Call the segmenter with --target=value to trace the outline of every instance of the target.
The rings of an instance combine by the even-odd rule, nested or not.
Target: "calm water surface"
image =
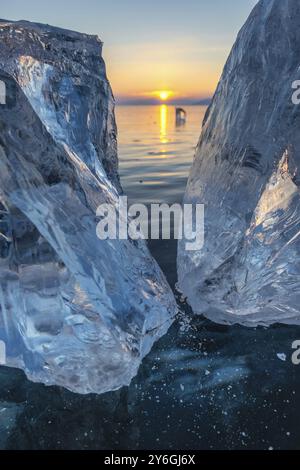
[[[202,122],[207,108],[203,106],[190,106],[185,108],[187,112],[187,120],[185,124],[176,125],[175,108],[171,106],[162,105],[160,106],[120,106],[116,112],[119,134],[119,145],[120,173],[122,186],[131,203],[141,203],[145,204],[158,203],[181,203],[185,190],[190,169],[194,156],[200,133]],[[177,241],[148,241],[151,251],[163,270],[171,286],[175,286],[177,279],[176,267]]]
[[[119,134],[119,147],[120,173],[123,187],[125,192],[131,200],[146,203],[167,202],[165,203],[181,202],[201,129],[201,124],[207,107],[190,106],[186,108],[188,114],[186,124],[176,126],[175,113],[175,107],[163,105],[161,106],[120,106],[116,112]]]
[[[143,362],[138,375],[129,388],[99,396],[78,396],[57,387],[48,387],[28,382],[21,371],[0,368],[0,448],[15,449],[254,449],[300,449],[300,368],[291,363],[292,342],[300,338],[300,328],[281,326],[253,329],[219,326],[201,317],[194,317],[186,305],[180,304],[182,313],[164,338],[157,343],[150,354]],[[176,127],[173,107],[124,107],[116,108],[119,132],[120,173],[123,187],[131,202],[181,202],[205,110],[203,107],[187,107],[188,119],[185,126]],[[173,288],[176,282],[176,242],[157,242],[149,243],[150,248]]]

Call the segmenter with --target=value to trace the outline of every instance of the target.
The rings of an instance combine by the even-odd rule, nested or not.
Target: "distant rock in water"
[[[5,361],[8,366],[22,368],[31,380],[51,385],[56,384],[78,393],[101,393],[119,388],[130,383],[142,360],[157,339],[167,331],[176,312],[174,297],[162,273],[143,242],[99,240],[96,235],[96,208],[103,203],[118,204],[120,189],[113,98],[102,57],[102,43],[97,37],[26,22],[10,22],[2,20],[0,24],[0,73],[1,93],[0,116],[0,340],[6,355]]]
[[[300,324],[300,173],[300,107],[292,103],[293,82],[300,79],[300,0],[261,0],[256,6],[239,34],[226,65],[212,102],[207,112],[185,196],[185,202],[205,203],[205,247],[199,252],[186,252],[184,241],[179,244],[178,265],[179,285],[195,312],[203,314],[220,323],[239,323],[250,326],[261,324],[283,323]]]

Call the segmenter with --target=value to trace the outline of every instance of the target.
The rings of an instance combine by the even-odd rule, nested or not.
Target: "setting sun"
[[[167,100],[170,95],[170,92],[166,91],[160,91],[159,94],[160,99],[164,101]]]
[[[168,100],[168,99],[172,94],[172,92],[170,91],[164,90],[160,90],[162,91],[158,91],[157,94],[159,96],[160,100],[164,101]]]

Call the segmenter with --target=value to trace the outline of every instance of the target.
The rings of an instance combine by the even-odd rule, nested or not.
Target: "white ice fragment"
[[[278,359],[284,362],[286,362],[287,358],[286,354],[282,353],[278,353],[277,355]]]

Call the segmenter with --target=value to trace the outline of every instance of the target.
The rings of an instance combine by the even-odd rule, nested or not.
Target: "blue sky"
[[[206,97],[213,92],[228,54],[238,32],[257,0],[155,0],[149,1],[139,0],[53,0],[49,1],[41,0],[1,0],[1,18],[16,20],[21,19],[41,22],[98,35],[104,42],[104,57],[106,61],[109,76],[115,95],[122,97],[145,97],[158,90],[164,89],[171,90],[180,97],[187,96]]]

